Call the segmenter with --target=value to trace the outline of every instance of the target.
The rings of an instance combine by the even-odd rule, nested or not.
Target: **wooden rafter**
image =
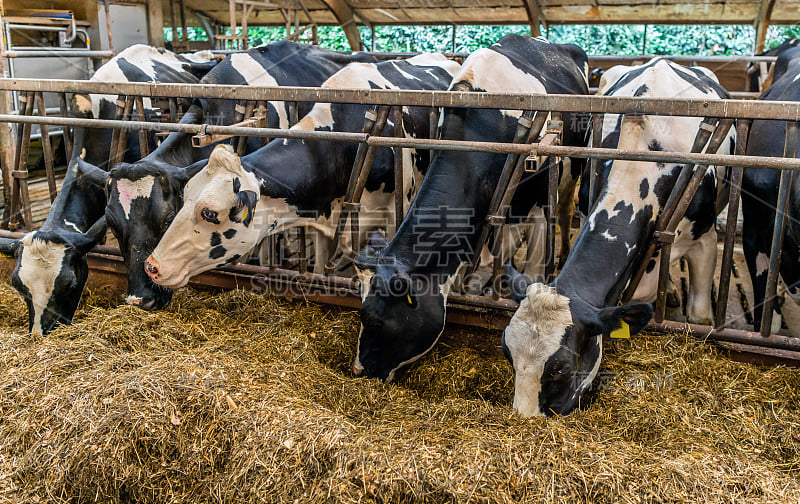
[[[757,54],[763,52],[764,48],[767,30],[769,25],[775,3],[775,0],[761,0],[760,2],[757,16],[754,22],[756,33],[754,51]]]
[[[352,50],[358,51],[363,49],[363,44],[361,40],[359,31],[355,21],[355,15],[352,7],[344,0],[322,0],[334,15],[337,21],[343,29],[350,45]]]
[[[535,37],[540,35],[540,25],[544,20],[542,12],[537,0],[523,0],[528,19],[531,26],[531,34]]]

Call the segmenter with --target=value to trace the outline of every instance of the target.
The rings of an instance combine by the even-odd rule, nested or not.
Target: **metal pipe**
[[[725,236],[720,273],[720,278],[717,299],[717,307],[715,315],[715,327],[724,327],[726,323],[727,306],[733,262],[733,252],[742,184],[743,172],[742,167],[733,167],[731,175]],[[736,155],[744,154],[746,150],[751,120],[739,120],[736,126],[736,132],[737,136],[735,150]]]
[[[133,130],[141,129],[198,134],[229,134],[237,136],[265,136],[294,139],[345,142],[364,142],[370,145],[385,147],[397,147],[529,155],[549,155],[567,157],[577,157],[677,163],[691,163],[701,165],[719,165],[774,169],[800,169],[800,159],[762,157],[758,156],[739,156],[661,151],[631,151],[614,149],[536,144],[525,145],[484,142],[416,139],[410,138],[374,137],[359,133],[320,131],[306,131],[272,128],[256,128],[191,124],[53,117],[37,118],[5,114],[0,116],[0,123],[40,124]]]
[[[0,90],[140,95],[143,96],[254,100],[347,103],[441,107],[452,107],[627,114],[648,114],[672,116],[763,119],[800,121],[800,102],[779,101],[757,102],[742,100],[703,100],[674,98],[628,97],[516,93],[494,94],[475,92],[364,89],[232,86],[207,84],[146,83],[109,83],[103,82],[31,79],[0,79]]]
[[[778,195],[769,260],[767,280],[765,289],[760,331],[763,336],[768,336],[771,330],[772,314],[775,302],[783,240],[786,225],[789,196],[791,191],[793,172],[785,170],[781,172],[779,184]],[[800,126],[797,122],[791,122],[786,125],[785,148],[784,153],[785,157],[795,158],[798,147],[798,130]]]
[[[7,58],[17,58],[72,57],[86,57],[99,59],[112,58],[115,54],[113,51],[99,50],[54,49],[42,50],[13,50],[1,51],[0,56]]]

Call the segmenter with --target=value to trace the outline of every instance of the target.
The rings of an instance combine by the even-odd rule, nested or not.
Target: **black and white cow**
[[[353,367],[355,373],[391,381],[398,369],[420,358],[434,346],[444,328],[447,298],[460,269],[475,255],[480,225],[486,218],[490,201],[506,159],[506,155],[474,152],[441,151],[436,154],[407,215],[390,243],[377,239],[355,258],[362,289],[361,328],[357,355]],[[587,56],[578,46],[551,44],[545,40],[509,34],[492,46],[475,51],[465,61],[449,89],[456,91],[511,92],[577,94],[587,94]],[[471,108],[449,108],[442,111],[441,138],[455,140],[512,142],[520,111]],[[512,224],[543,215],[542,208],[547,198],[547,168],[532,175],[525,175],[511,205]],[[587,124],[585,119],[565,113],[563,144],[568,145],[586,145]],[[572,160],[573,168],[580,169],[585,160]]]
[[[174,83],[196,83],[216,64],[209,53],[183,56],[165,50],[139,44],[125,49],[98,69],[89,80],[96,82],[151,82]],[[91,128],[75,127],[74,132],[74,144],[72,158],[82,157],[85,161],[99,167],[105,167],[108,161],[113,130],[108,128]],[[116,95],[76,94],[72,98],[71,113],[74,117],[104,119],[114,119],[116,114]],[[139,135],[130,134],[124,160],[130,162],[140,159]],[[149,132],[148,137],[149,145],[155,146],[155,133]],[[151,107],[150,98],[144,98],[143,102],[148,111]]]
[[[755,329],[760,330],[762,311],[765,293],[773,227],[776,211],[780,174],[780,170],[758,169],[744,169],[742,188],[743,248],[754,290],[754,305]],[[792,300],[796,303],[800,302],[800,235],[798,220],[800,214],[800,180],[796,175],[792,181],[786,230],[783,240],[783,251],[780,263],[780,275]],[[779,75],[777,64],[774,82],[759,99],[770,101],[800,101],[800,47],[794,47],[780,54],[777,61],[784,64],[783,70]],[[747,151],[748,155],[783,157],[786,128],[785,121],[754,120],[751,126]],[[773,334],[781,327],[780,307],[776,304],[777,315],[773,317]]]
[[[357,144],[276,139],[265,147],[241,159],[221,146],[215,149],[206,167],[187,183],[184,193],[185,203],[144,266],[156,283],[172,288],[184,286],[191,276],[237,259],[255,246],[267,235],[301,225],[315,230],[315,271],[320,273],[326,261],[357,150]],[[460,65],[439,54],[423,54],[406,60],[351,64],[335,74],[322,85],[326,88],[371,89],[446,90]],[[379,148],[376,153],[363,196],[359,231],[364,237],[378,229],[394,234],[394,157],[391,148]],[[363,125],[367,105],[318,103],[292,130],[359,132]],[[404,112],[403,123],[405,136],[424,138],[429,136],[430,107],[407,107]],[[410,200],[427,169],[427,157],[404,152],[405,172],[403,194]],[[394,126],[391,116],[383,132],[384,136],[394,136]],[[341,244],[346,247],[350,234],[346,228]]]
[[[570,256],[555,281],[551,284],[514,282],[514,296],[521,304],[504,332],[503,345],[515,369],[514,409],[524,416],[565,414],[574,409],[597,375],[602,355],[602,337],[627,323],[631,335],[640,332],[652,316],[657,287],[658,261],[654,257],[634,296],[637,301],[618,308],[612,294],[641,247],[646,247],[655,222],[683,165],[633,161],[604,162],[600,175],[602,191],[576,241]],[[715,216],[724,204],[725,191],[717,191],[721,169],[710,167],[676,232],[670,259],[687,258],[691,282],[687,310],[690,322],[710,323],[712,317],[711,292],[716,254]],[[707,69],[684,67],[664,59],[656,58],[646,64],[629,68],[605,91],[607,96],[629,96],[708,99],[728,98],[728,94]],[[701,118],[605,115],[602,147],[644,151],[690,152]],[[732,129],[718,152],[728,154],[734,146],[734,133]]]
[[[125,302],[147,310],[159,309],[169,304],[172,292],[153,283],[144,270],[144,263],[181,206],[183,186],[196,171],[184,168],[208,157],[213,147],[193,148],[190,134],[172,133],[150,155],[134,163],[121,163],[110,171],[107,187],[108,201],[106,215],[108,224],[118,241],[126,264],[128,283]],[[229,55],[202,79],[202,83],[213,84],[267,86],[319,86],[334,73],[352,62],[375,61],[372,57],[363,53],[347,54],[337,53],[306,44],[282,41],[245,52]],[[235,116],[235,101],[196,99],[182,119],[182,123],[233,124]],[[288,108],[283,102],[269,102],[269,124],[288,127]],[[262,146],[260,139],[251,138],[248,142],[249,153]],[[310,110],[310,105],[300,104],[299,111],[304,114]]]
[[[69,324],[77,308],[88,274],[88,269],[85,254],[105,236],[106,227],[104,215],[106,200],[103,184],[107,173],[95,167],[84,169],[73,163],[67,172],[60,191],[53,204],[46,220],[39,230],[28,233],[19,239],[0,238],[0,253],[16,258],[16,266],[12,275],[12,285],[25,299],[28,308],[29,322],[29,331],[43,335],[49,333],[58,323]]]
[[[776,60],[775,66],[769,62],[752,62],[748,63],[746,70],[749,80],[749,90],[755,92],[766,90],[786,68],[778,65]],[[800,38],[789,38],[776,47],[767,51],[762,52],[757,56],[777,56],[789,49],[800,46]]]

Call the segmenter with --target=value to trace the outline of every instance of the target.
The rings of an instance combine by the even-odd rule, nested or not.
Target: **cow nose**
[[[148,299],[143,299],[138,305],[138,307],[146,311],[151,311],[155,308],[156,302],[155,298],[150,298]]]
[[[159,270],[152,257],[153,256],[149,256],[145,262],[144,268],[149,277],[150,277],[154,280],[158,279],[160,275]]]

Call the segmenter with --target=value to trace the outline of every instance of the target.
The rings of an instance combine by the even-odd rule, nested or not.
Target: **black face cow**
[[[97,82],[152,82],[175,83],[198,83],[201,77],[214,66],[216,60],[200,57],[188,58],[171,52],[144,45],[134,45],[121,52],[98,69],[89,80]],[[72,161],[81,156],[86,162],[103,168],[108,163],[113,130],[106,129],[75,127],[74,132],[74,144]],[[116,114],[116,96],[75,94],[72,99],[71,112],[74,117],[104,119],[114,119]],[[130,134],[124,160],[130,162],[140,159],[139,135]],[[148,135],[149,146],[155,145],[155,135],[152,131]],[[143,103],[146,109],[151,110],[150,98],[144,98]]]
[[[106,172],[93,167],[73,163],[68,170],[60,191],[54,202],[46,220],[40,229],[29,233],[17,240],[0,239],[0,252],[16,258],[16,266],[12,275],[12,285],[24,297],[28,307],[29,331],[43,335],[49,333],[57,323],[69,324],[77,308],[88,273],[88,269],[85,254],[105,236],[106,226],[103,216],[106,202],[103,184]]]
[[[474,256],[481,223],[485,220],[492,195],[507,156],[487,153],[441,151],[436,154],[410,210],[390,243],[374,242],[355,259],[362,287],[361,329],[358,352],[353,365],[356,374],[392,380],[398,369],[418,359],[434,346],[444,327],[447,297],[460,267]],[[466,91],[587,94],[587,56],[578,46],[551,44],[545,40],[509,34],[493,46],[471,53],[454,79],[450,90]],[[509,142],[513,139],[520,111],[467,108],[444,109],[441,121],[441,138],[457,140]],[[523,180],[511,205],[512,223],[521,222],[534,213],[541,214],[547,195],[547,168]],[[567,145],[585,145],[587,123],[582,118],[565,114],[563,143]],[[579,167],[584,160],[572,160],[573,168]],[[549,169],[559,169],[555,163]]]
[[[770,253],[773,225],[776,213],[780,171],[776,170],[748,168],[744,170],[742,188],[743,248],[754,290],[754,307],[755,329],[760,330]],[[800,227],[798,220],[800,214],[800,180],[794,175],[790,194],[787,227],[783,240],[783,251],[780,263],[780,275],[792,300],[796,303],[800,302]],[[772,85],[759,99],[771,101],[800,101],[800,47],[794,47],[780,54],[776,66],[776,77]],[[784,155],[786,124],[781,121],[755,120],[751,125],[747,155],[780,157]],[[780,307],[776,304],[777,315],[773,317],[772,333],[781,328]],[[777,74],[777,68],[779,62],[783,63],[784,72]],[[798,329],[790,326],[792,330]]]
[[[655,221],[671,190],[682,165],[632,161],[614,161],[606,163],[601,173],[602,191],[577,239],[572,252],[556,280],[550,285],[512,282],[520,306],[504,333],[503,344],[514,365],[515,373],[514,409],[524,416],[566,414],[577,406],[598,372],[602,355],[602,337],[626,323],[631,335],[640,332],[651,318],[657,283],[657,259],[637,288],[634,299],[646,301],[616,307],[613,294],[639,249],[646,246]],[[690,321],[709,322],[712,316],[710,295],[716,254],[715,217],[721,205],[717,200],[717,169],[711,166],[677,231],[671,258],[687,257],[691,282],[687,311]],[[627,69],[607,88],[606,95],[716,99],[729,97],[706,69],[684,67],[657,57],[644,65]],[[605,115],[602,146],[630,150],[690,151],[701,119],[659,116],[629,116]],[[734,142],[732,130],[718,153],[730,154]]]
[[[108,225],[119,242],[128,273],[128,287],[125,298],[126,302],[148,310],[161,309],[171,300],[171,291],[153,283],[144,271],[144,262],[181,206],[183,185],[200,167],[185,169],[189,165],[208,158],[213,147],[193,149],[190,134],[172,133],[147,157],[135,163],[122,163],[111,170],[107,187],[108,201],[106,212]],[[294,86],[319,86],[334,73],[351,62],[374,61],[372,57],[362,53],[347,55],[304,44],[282,41],[241,53],[231,54],[206,75],[202,82],[209,84],[269,86],[281,85]],[[181,120],[186,123],[233,124],[235,115],[235,103],[231,100],[213,100],[197,99]],[[286,104],[269,102],[270,123],[286,127],[288,114]],[[248,148],[251,152],[260,146],[260,139],[249,139]],[[301,113],[307,113],[310,107],[303,104],[300,108]]]
[[[349,143],[275,139],[263,148],[241,159],[221,146],[214,151],[206,168],[190,180],[185,189],[185,205],[178,214],[148,260],[147,271],[157,283],[173,288],[185,285],[191,276],[236,259],[254,247],[267,235],[300,225],[314,229],[316,271],[321,272],[340,213],[340,203],[346,192],[349,175],[356,157],[357,145]],[[424,54],[406,60],[350,64],[322,84],[325,88],[446,90],[460,65],[437,54]],[[359,230],[362,235],[378,229],[394,231],[394,158],[390,148],[377,149],[362,199],[362,215]],[[292,130],[357,132],[361,130],[367,106],[356,104],[317,104]],[[403,115],[404,132],[408,136],[422,138],[429,136],[429,107],[407,107]],[[406,151],[404,161],[418,161],[407,164],[403,194],[412,197],[427,166],[427,159]],[[383,135],[394,136],[394,124],[387,124]],[[346,228],[343,242],[351,236]]]

